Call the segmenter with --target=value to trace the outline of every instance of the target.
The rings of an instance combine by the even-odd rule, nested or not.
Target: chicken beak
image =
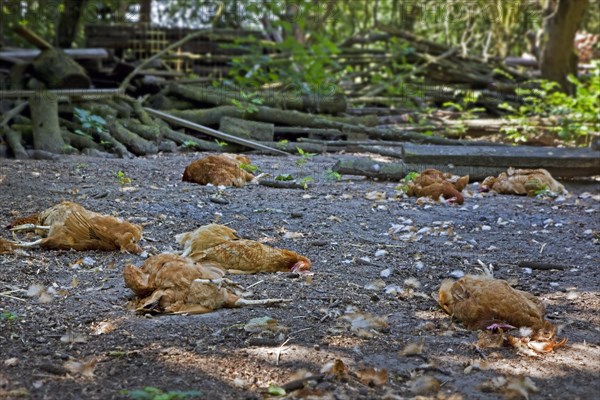
[[[296,273],[303,274],[309,273],[305,262],[301,261],[297,261],[290,269],[290,272]]]

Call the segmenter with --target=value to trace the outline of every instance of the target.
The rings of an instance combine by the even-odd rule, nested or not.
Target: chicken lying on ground
[[[511,336],[507,338],[509,343],[515,347],[523,343],[537,352],[546,352],[566,344],[566,339],[559,342],[554,341],[556,330],[554,326],[544,318],[545,309],[542,303],[532,294],[512,288],[506,281],[485,276],[478,276],[468,275],[456,281],[449,279],[442,282],[438,296],[438,301],[443,310],[472,330],[487,329],[505,329],[528,328],[532,337],[518,338]]]
[[[271,247],[256,241],[241,239],[237,239],[236,232],[226,226],[215,224],[209,224],[191,232],[187,232],[176,236],[176,240],[185,247],[183,254],[198,262],[207,262],[212,263],[233,274],[250,274],[262,272],[273,272],[282,271],[301,272],[310,270],[311,266],[309,259],[292,251]]]
[[[182,177],[182,181],[195,183],[203,185],[210,184],[217,185],[242,187],[248,182],[252,181],[254,175],[241,168],[243,164],[250,165],[250,161],[247,157],[239,155],[219,154],[221,155],[210,155],[198,160],[194,161],[186,167]]]
[[[207,264],[199,264],[188,258],[172,254],[161,254],[148,258],[140,268],[129,264],[122,270],[126,286],[132,290],[138,298],[133,305],[138,312],[151,312],[184,314],[198,314],[210,312],[222,308],[230,308],[248,305],[259,305],[274,304],[289,301],[284,299],[275,299],[253,300],[243,299],[223,286],[234,284],[223,276],[224,272],[220,268]]]
[[[484,192],[493,191],[502,194],[524,195],[533,196],[542,191],[548,191],[557,194],[568,194],[563,185],[556,181],[546,169],[517,169],[509,168],[507,172],[503,172],[497,177],[489,176],[481,183],[480,191]]]
[[[448,203],[452,203],[463,204],[464,198],[461,192],[465,188],[469,181],[469,176],[457,177],[451,174],[442,172],[434,169],[426,169],[412,181],[408,183],[407,195],[411,196],[422,197],[426,196],[430,197],[437,201],[441,197],[445,199]]]
[[[20,222],[24,220],[35,221],[34,224],[19,225],[11,227],[12,231],[34,230],[45,238],[29,243],[18,243],[17,247],[33,247],[38,245],[45,249],[72,249],[80,251],[87,250],[103,250],[107,251],[118,250],[139,254],[142,250],[138,243],[142,235],[142,227],[112,216],[105,215],[93,212],[76,203],[70,202],[62,202],[34,216],[30,216],[15,222]]]

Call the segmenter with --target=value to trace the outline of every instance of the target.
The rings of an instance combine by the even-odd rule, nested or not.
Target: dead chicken
[[[184,252],[181,256],[188,256],[205,250],[230,240],[238,239],[237,232],[234,230],[224,225],[216,224],[209,224],[200,227],[196,230],[176,235],[175,238],[178,243],[184,246]]]
[[[407,195],[411,196],[422,197],[426,196],[430,197],[437,201],[441,197],[445,199],[448,203],[452,203],[463,204],[464,198],[461,192],[465,188],[469,181],[469,176],[458,177],[448,173],[444,173],[438,170],[432,169],[426,169],[412,181],[408,183]]]
[[[16,247],[15,243],[4,239],[0,237],[0,254],[8,254],[13,252]]]
[[[536,351],[545,349],[549,351],[566,343],[566,339],[559,342],[554,341],[556,328],[544,318],[546,307],[532,294],[512,288],[505,280],[491,278],[486,276],[468,275],[456,281],[449,279],[442,282],[438,295],[438,303],[450,316],[463,323],[468,329],[475,330],[485,329],[494,330],[507,330],[521,328],[521,332],[529,333],[520,338],[508,336],[507,341],[516,348],[520,342]]]
[[[186,167],[183,174],[182,181],[195,183],[203,185],[210,184],[217,186],[232,186],[241,187],[254,179],[254,175],[241,168],[243,164],[250,165],[250,161],[247,157],[239,155],[223,154],[218,155],[210,155],[198,160],[194,161]]]
[[[241,298],[225,287],[234,285],[231,281],[223,277],[224,272],[219,268],[207,263],[203,264],[196,263],[191,259],[173,254],[164,253],[148,258],[140,268],[129,264],[122,270],[126,286],[132,290],[138,298],[133,305],[138,312],[149,312],[183,314],[196,314],[207,313],[222,308],[230,308],[248,305],[261,305],[281,303],[288,300],[280,299],[250,300]]]
[[[119,250],[139,254],[142,250],[138,243],[141,238],[143,229],[140,225],[133,224],[122,219],[89,211],[79,204],[71,202],[62,202],[52,207],[26,219],[36,223],[14,226],[17,221],[11,225],[13,232],[27,230],[32,230],[44,237],[34,242],[28,243],[17,243],[17,247],[32,247],[39,246],[45,249],[72,249],[80,251],[89,250],[101,250],[108,251]]]
[[[546,169],[516,169],[510,168],[505,172],[500,173],[498,177],[490,176],[485,179],[481,184],[480,191],[484,192],[493,191],[502,194],[524,195],[533,196],[542,191],[548,191],[557,194],[568,194],[563,185],[556,181]]]
[[[301,272],[310,270],[311,266],[309,259],[290,250],[275,248],[256,241],[236,238],[236,232],[225,226],[217,224],[211,224],[199,228],[195,231],[182,234],[176,236],[178,242],[184,245],[184,255],[188,256],[195,261],[203,263],[208,262],[218,266],[229,273],[238,274],[250,274],[262,272]]]

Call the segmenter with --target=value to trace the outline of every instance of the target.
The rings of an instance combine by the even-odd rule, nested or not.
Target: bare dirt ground
[[[218,189],[180,182],[182,169],[200,154],[186,154],[127,160],[104,160],[74,157],[59,161],[28,161],[0,160],[0,223],[4,226],[15,217],[41,210],[62,200],[75,201],[96,212],[113,213],[144,225],[143,247],[148,254],[179,251],[173,235],[216,220],[237,230],[242,236],[296,251],[312,259],[314,277],[300,277],[284,273],[232,277],[253,292],[252,298],[286,297],[294,300],[284,306],[225,309],[210,314],[189,316],[138,316],[126,307],[133,294],[124,286],[121,270],[129,262],[140,266],[144,258],[123,253],[26,250],[26,254],[0,255],[0,397],[44,399],[99,399],[128,398],[124,391],[152,387],[168,391],[199,391],[205,399],[266,398],[269,385],[280,386],[309,372],[318,376],[325,365],[340,358],[351,373],[343,379],[330,378],[307,380],[309,389],[288,393],[289,398],[342,399],[410,398],[421,393],[425,398],[502,399],[504,393],[486,391],[481,385],[497,377],[528,376],[540,391],[528,393],[530,399],[595,399],[600,392],[600,261],[600,200],[598,183],[565,183],[571,193],[564,201],[493,195],[467,197],[464,206],[437,204],[418,205],[415,198],[394,198],[396,184],[344,176],[341,181],[327,180],[325,171],[342,155],[312,157],[303,167],[295,164],[297,157],[250,156],[254,164],[275,175],[284,173],[314,177],[313,187],[305,191],[250,185],[240,189],[228,188],[221,194],[227,205],[210,201]],[[537,294],[547,306],[548,318],[560,327],[568,345],[542,357],[519,356],[512,348],[475,350],[476,334],[454,323],[437,307],[430,295],[451,272],[480,273],[478,260],[494,266],[494,276],[509,280],[515,287]],[[346,314],[349,308],[387,318],[387,324],[356,330],[359,320]],[[277,320],[278,332],[249,332],[248,321],[267,316]],[[362,371],[369,367],[387,370],[388,378],[384,385],[369,385]],[[527,270],[516,265],[523,260],[555,263],[567,267],[561,270]],[[69,361],[91,362],[89,368],[69,373],[64,364]],[[419,389],[421,375],[436,378],[440,388]],[[411,356],[400,353],[408,344],[423,342],[422,353]],[[42,285],[51,293],[29,297],[26,292],[32,283]],[[369,200],[364,196],[372,190],[386,193],[386,201]],[[132,182],[123,186],[115,175],[121,170]],[[421,285],[411,289],[404,281],[414,277]]]

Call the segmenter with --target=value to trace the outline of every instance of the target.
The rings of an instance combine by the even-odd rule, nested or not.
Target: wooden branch
[[[299,183],[294,180],[292,181],[281,181],[269,179],[263,179],[259,181],[260,185],[274,188],[293,189],[305,189],[311,186],[310,182],[306,182],[305,184]]]
[[[30,43],[36,47],[41,50],[48,50],[54,48],[51,44],[41,37],[34,32],[30,30],[23,25],[20,24],[13,28],[15,33],[22,37]]]
[[[164,49],[152,56],[141,62],[123,81],[119,87],[123,91],[126,89],[132,79],[144,68],[148,65],[155,60],[160,58],[170,51],[176,48],[181,46],[189,41],[206,34],[203,30],[190,34],[178,41],[168,46]]]
[[[561,264],[551,263],[545,263],[534,261],[521,261],[518,263],[518,267],[523,268],[528,268],[542,270],[566,270],[571,267]]]
[[[245,139],[230,135],[202,125],[197,124],[181,118],[159,111],[148,108],[144,108],[145,111],[152,115],[160,118],[168,122],[176,124],[187,128],[192,129],[217,138],[223,140],[234,143],[243,145],[254,149],[266,151],[273,154],[289,156],[289,154],[283,151],[279,150]]]
[[[30,157],[21,142],[21,136],[20,132],[10,129],[4,129],[4,135],[7,143],[16,159],[27,159]]]
[[[26,107],[28,103],[27,101],[23,101],[5,113],[4,114],[1,122],[0,123],[0,129],[1,129],[7,126],[11,119],[20,114]],[[0,94],[0,98],[2,97]]]

